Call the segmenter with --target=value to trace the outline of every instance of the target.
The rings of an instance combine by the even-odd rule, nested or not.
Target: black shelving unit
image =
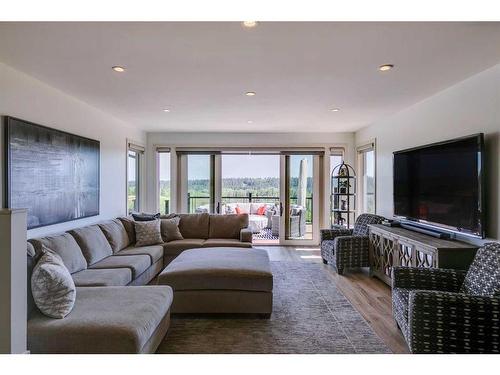
[[[334,167],[331,176],[330,214],[331,228],[338,227],[351,228],[354,224],[355,220],[356,202],[356,176],[353,168],[344,162]]]

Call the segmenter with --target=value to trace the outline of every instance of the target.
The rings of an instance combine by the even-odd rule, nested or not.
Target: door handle
[[[280,218],[283,214],[283,205],[281,201],[280,202]]]
[[[220,214],[220,202],[217,203],[216,212],[218,214]]]

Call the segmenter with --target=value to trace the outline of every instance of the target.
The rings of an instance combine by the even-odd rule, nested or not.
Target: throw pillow
[[[160,213],[154,214],[149,214],[144,213],[140,214],[132,214],[133,217],[135,221],[153,221],[159,219],[160,219]]]
[[[243,210],[239,207],[235,207],[236,214],[242,214],[243,212]]]
[[[163,243],[160,228],[160,220],[156,220],[152,221],[141,221],[133,223],[135,227],[136,241],[135,247],[154,245]]]
[[[175,240],[180,240],[184,239],[180,231],[178,226],[180,221],[180,217],[175,217],[167,219],[161,219],[161,235],[164,242],[167,242]]]
[[[76,288],[70,273],[59,256],[54,252],[44,246],[42,247],[42,255],[33,270],[31,280],[32,295],[36,305],[43,314],[52,318],[56,318],[61,319],[65,317],[72,311],[76,297]]]

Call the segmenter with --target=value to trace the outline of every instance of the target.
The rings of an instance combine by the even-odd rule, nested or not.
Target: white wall
[[[353,148],[354,140],[354,133],[193,133],[164,132],[160,133],[147,133],[147,198],[146,207],[148,211],[158,210],[157,203],[158,195],[156,183],[156,163],[155,146],[168,146],[173,148],[171,160],[171,175],[175,176],[177,160],[175,154],[175,147],[275,147],[323,147],[328,149],[332,147],[344,147],[346,151],[345,159],[347,163],[352,163],[354,156]],[[324,181],[323,192],[325,202],[329,202],[329,177]],[[325,208],[321,223],[324,227],[328,222],[328,207]],[[176,186],[171,186],[172,201],[175,201],[176,193]],[[329,172],[329,160],[325,160],[324,170]]]
[[[109,115],[34,78],[0,63],[0,116],[12,116],[100,141],[101,157],[100,216],[39,228],[29,231],[28,236],[33,237],[63,231],[68,229],[93,223],[97,221],[122,215],[126,212],[125,186],[126,172],[126,139],[129,138],[144,142],[146,138],[145,133],[137,130],[125,123]],[[0,177],[0,192],[3,198],[3,170],[4,166],[3,139],[3,120],[0,138],[0,163],[2,170]]]
[[[463,81],[419,103],[388,118],[378,121],[359,131],[355,135],[356,144],[360,144],[369,139],[376,138],[377,168],[376,184],[377,188],[377,213],[387,217],[393,217],[392,152],[403,149],[481,132],[485,132],[487,187],[489,193],[487,197],[487,236],[497,240],[500,236],[500,203],[499,199],[500,183],[499,145],[500,137],[500,64]]]

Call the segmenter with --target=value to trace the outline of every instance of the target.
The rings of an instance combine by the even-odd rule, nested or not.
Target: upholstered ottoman
[[[273,279],[266,250],[235,248],[199,248],[184,251],[164,269],[158,277],[158,284],[171,286],[174,291],[174,296],[171,313],[232,313],[259,314],[263,317],[269,317],[272,311],[272,301]]]

